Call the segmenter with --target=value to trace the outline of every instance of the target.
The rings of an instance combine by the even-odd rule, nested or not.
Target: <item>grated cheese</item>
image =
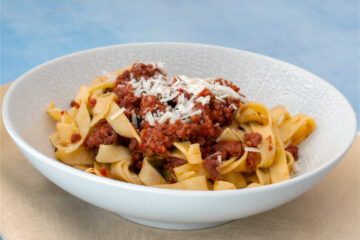
[[[146,121],[148,121],[151,126],[154,126],[155,125],[155,121],[153,116],[151,112],[147,112],[146,116],[145,117]]]
[[[217,161],[218,161],[220,165],[222,160],[222,159],[221,155],[218,155],[217,157]]]
[[[115,119],[122,114],[125,110],[125,109],[123,106],[120,110],[110,117],[110,120],[114,120]]]
[[[250,152],[260,152],[258,153],[262,152],[257,148],[249,147],[245,147],[245,151]]]
[[[297,162],[295,162],[292,167],[293,171],[294,174],[299,172],[300,170],[299,166]]]
[[[242,95],[235,91],[230,87],[222,85],[218,82],[215,82],[216,78],[208,78],[204,79],[200,78],[191,78],[184,76],[176,77],[176,81],[174,82],[173,78],[167,77],[162,69],[160,73],[156,73],[153,77],[146,79],[142,77],[136,78],[130,75],[131,79],[128,83],[132,85],[132,89],[136,97],[140,97],[142,95],[155,95],[162,103],[177,99],[177,104],[173,107],[169,107],[166,112],[157,111],[153,113],[149,112],[146,114],[145,119],[153,126],[157,122],[162,123],[168,120],[174,124],[176,120],[189,121],[192,116],[201,114],[201,110],[194,110],[195,103],[197,102],[203,105],[209,104],[210,100],[210,96],[204,96],[198,97],[198,94],[202,92],[205,89],[209,89],[219,101],[225,102],[225,97],[230,97],[238,99],[243,99]],[[155,64],[151,63],[161,69],[164,64],[162,63]],[[190,99],[187,99],[184,94],[184,91],[192,96]],[[236,105],[234,104],[230,106],[236,110]]]
[[[235,104],[231,104],[230,107],[234,109],[237,109],[237,106]]]
[[[202,96],[198,98],[197,97],[196,101],[199,102],[203,105],[205,105],[209,103],[210,101],[210,96],[206,96],[204,97]]]

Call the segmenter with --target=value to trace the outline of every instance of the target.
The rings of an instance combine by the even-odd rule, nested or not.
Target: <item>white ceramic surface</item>
[[[178,43],[144,43],[113,46],[89,50],[65,56],[43,64],[31,70],[15,81],[6,94],[3,104],[3,120],[6,128],[22,152],[37,169],[50,180],[76,197],[102,208],[112,211],[134,222],[155,227],[173,229],[194,229],[210,227],[232,220],[260,213],[290,201],[305,192],[317,183],[338,163],[349,148],[356,134],[356,118],[353,110],[347,100],[334,87],[312,74],[293,65],[260,55],[238,50],[206,45]],[[280,104],[286,105],[291,114],[304,113],[314,117],[317,122],[317,127],[310,137],[300,145],[299,173],[289,181],[257,188],[212,192],[167,190],[135,185],[92,175],[68,166],[54,159],[53,148],[47,138],[54,131],[55,123],[45,112],[46,107],[51,100],[65,109],[78,90],[80,84],[86,84],[104,71],[115,71],[136,61],[161,61],[166,63],[165,68],[170,75],[184,74],[193,77],[222,77],[238,84],[249,100],[260,101],[270,107]]]

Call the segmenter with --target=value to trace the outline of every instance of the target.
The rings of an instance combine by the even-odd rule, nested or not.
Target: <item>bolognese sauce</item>
[[[170,160],[168,154],[176,141],[189,141],[192,143],[199,143],[201,147],[201,151],[205,158],[219,151],[223,159],[229,156],[240,156],[243,152],[243,148],[240,143],[231,142],[217,143],[216,140],[222,132],[222,127],[229,125],[233,120],[235,110],[239,108],[242,102],[239,98],[234,98],[230,96],[220,98],[213,93],[210,89],[206,88],[196,95],[187,91],[183,88],[178,88],[177,96],[168,100],[159,98],[158,96],[144,92],[139,94],[135,90],[135,85],[141,81],[143,85],[150,84],[146,81],[156,75],[160,78],[165,76],[164,72],[159,68],[149,64],[138,63],[133,65],[131,69],[125,71],[117,77],[115,85],[110,91],[116,94],[116,103],[123,109],[125,114],[133,124],[140,134],[141,142],[139,143],[134,139],[130,141],[130,148],[133,165],[137,168],[141,167],[142,160],[144,153],[148,156],[156,155],[160,155]],[[102,120],[95,128],[95,129],[86,139],[84,144],[85,148],[89,150],[95,148],[101,144],[119,144],[121,139],[106,121]],[[165,121],[151,121],[151,114],[163,113],[163,116],[180,104],[191,101],[192,107],[191,112],[187,119],[165,119]],[[230,81],[219,78],[214,81],[217,85],[230,87],[235,92],[242,96],[239,92],[240,89]],[[218,177],[217,163],[211,163],[211,158],[208,158],[204,164],[213,176]],[[174,86],[181,80],[178,78],[174,78],[169,86]],[[172,166],[174,161],[167,161],[167,166]],[[95,102],[91,101],[89,105],[93,106]],[[136,121],[134,124],[134,114]],[[180,161],[175,161],[177,165]]]

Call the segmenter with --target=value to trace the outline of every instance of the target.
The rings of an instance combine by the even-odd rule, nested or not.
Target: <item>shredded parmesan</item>
[[[245,151],[248,152],[262,152],[257,148],[249,147],[245,147]]]
[[[237,109],[237,106],[235,104],[231,104],[230,107],[234,108],[232,109]]]
[[[165,103],[176,99],[176,105],[168,108],[165,112],[159,111],[147,113],[145,119],[153,126],[156,122],[163,123],[168,120],[174,124],[176,120],[180,120],[186,122],[190,120],[192,116],[201,114],[201,110],[194,110],[195,103],[199,103],[203,105],[209,104],[210,100],[210,96],[197,96],[205,89],[210,90],[218,100],[225,102],[225,98],[228,97],[239,99],[243,98],[241,94],[235,91],[230,87],[223,85],[211,78],[204,79],[200,78],[191,78],[184,76],[177,77],[176,80],[165,75],[165,71],[161,70],[161,72],[156,74],[152,77],[145,79],[144,77],[136,78],[131,74],[129,84],[131,84],[135,96],[138,97],[146,95],[153,95],[157,97],[161,103]],[[163,68],[163,63],[156,63],[158,64],[151,63],[159,68]],[[185,95],[184,92],[192,96],[189,100]],[[231,107],[235,110],[237,109],[236,105],[232,103]]]
[[[154,126],[155,125],[155,121],[153,116],[151,112],[147,112],[146,116],[145,117],[146,121],[148,121],[151,126]]]
[[[293,172],[294,174],[299,172],[299,170],[300,170],[297,162],[294,162],[293,167],[292,165]]]
[[[215,98],[222,102],[225,102],[225,100],[218,96],[215,96]]]
[[[121,109],[110,117],[110,120],[114,120],[115,119],[122,114],[125,110],[125,109],[123,106]]]
[[[217,161],[218,161],[220,165],[222,160],[220,153],[217,157]]]
[[[197,98],[196,101],[202,103],[200,104],[205,105],[209,103],[210,101],[210,96],[208,96],[202,97],[204,96]]]

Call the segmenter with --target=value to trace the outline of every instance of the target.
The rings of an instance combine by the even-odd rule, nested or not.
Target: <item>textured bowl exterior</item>
[[[15,81],[6,94],[3,105],[3,116],[5,127],[22,152],[37,169],[50,180],[68,192],[81,199],[97,206],[117,213],[132,221],[151,226],[174,229],[189,229],[209,227],[231,220],[256,214],[278,206],[295,198],[309,189],[322,179],[341,159],[353,142],[356,132],[356,119],[355,114],[347,100],[331,85],[312,74],[293,65],[260,55],[238,50],[206,45],[178,43],[144,43],[112,46],[85,51],[59,58],[41,65],[28,72]],[[54,159],[52,147],[47,137],[54,131],[55,124],[45,113],[46,106],[52,100],[62,108],[66,108],[78,90],[80,84],[88,84],[96,75],[117,70],[134,62],[166,62],[165,68],[171,76],[180,74],[195,77],[222,77],[238,84],[249,100],[262,102],[270,108],[279,104],[285,105],[291,114],[304,113],[314,117],[317,123],[315,131],[300,146],[299,172],[290,180],[280,183],[257,188],[212,192],[167,190],[135,185],[88,174],[68,166]]]

